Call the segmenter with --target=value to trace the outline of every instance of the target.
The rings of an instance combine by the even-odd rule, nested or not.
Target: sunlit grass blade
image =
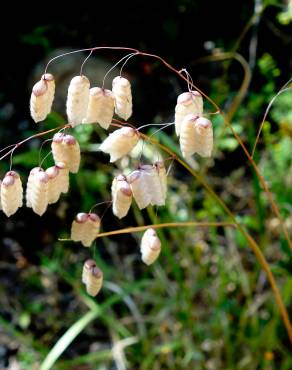
[[[40,366],[40,370],[50,370],[55,363],[62,354],[68,347],[72,342],[84,329],[90,322],[97,318],[100,312],[96,309],[97,310],[92,310],[88,312],[72,325],[62,336],[56,343],[46,357]]]

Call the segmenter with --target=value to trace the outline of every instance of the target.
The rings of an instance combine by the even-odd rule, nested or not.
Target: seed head
[[[107,137],[100,146],[98,149],[106,153],[110,154],[110,162],[114,162],[119,159],[125,156],[135,147],[139,140],[139,137],[137,133],[133,128],[129,127],[123,127],[117,130],[116,130]]]
[[[103,280],[103,274],[101,270],[97,267],[95,261],[90,259],[86,261],[85,262],[83,266],[82,277],[82,282],[85,284],[86,288],[88,294],[92,296],[96,296],[100,290],[102,286]]]
[[[112,91],[115,98],[115,111],[117,115],[125,120],[127,120],[132,114],[132,98],[131,87],[130,83],[126,78],[119,76],[118,76],[113,79],[112,86]]]
[[[75,76],[71,81],[69,85],[68,90],[66,106],[67,111],[68,121],[73,127],[82,123],[83,120],[86,116],[89,100],[89,96],[90,82],[86,76],[82,75],[83,76]]]
[[[53,103],[55,92],[55,83],[53,75],[49,74],[46,74],[42,76],[41,80],[36,83],[33,87],[30,102],[30,108],[31,116],[35,122],[39,122],[44,120],[51,111],[51,108]]]
[[[74,241],[80,241],[86,247],[90,247],[92,243],[96,238],[99,233],[100,225],[100,218],[96,214],[90,213],[78,213],[75,219],[72,224],[71,231],[71,239]]]
[[[6,174],[1,184],[0,193],[0,201],[3,212],[9,217],[15,213],[23,204],[23,190],[21,180],[19,175],[14,171],[10,171],[6,173]]]
[[[147,229],[143,235],[141,242],[140,248],[142,261],[146,264],[149,265],[153,263],[158,257],[160,253],[161,249],[161,243],[154,229],[150,228],[151,229]]]

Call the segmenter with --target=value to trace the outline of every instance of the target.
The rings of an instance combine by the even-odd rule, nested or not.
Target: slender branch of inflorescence
[[[269,104],[265,112],[264,116],[260,125],[258,131],[255,142],[253,147],[251,156],[254,157],[254,155],[259,139],[262,129],[266,120],[268,114],[275,100],[283,93],[291,90],[291,89],[292,88],[287,86],[292,82],[292,79],[290,79],[278,92],[272,99]]]
[[[65,125],[59,126],[52,129],[35,134],[15,144],[10,145],[7,147],[0,150],[0,152],[5,150],[9,148],[12,148],[0,157],[0,161],[11,154],[13,154],[14,150],[15,150],[25,143],[35,138],[40,137],[45,135],[56,131],[62,129],[71,127],[70,123]]]
[[[248,244],[255,255],[258,261],[265,272],[272,289],[276,302],[280,312],[289,337],[291,344],[292,342],[292,325],[286,308],[283,301],[274,276],[265,257],[260,248],[256,242],[240,223],[237,221],[236,217],[224,202],[214,191],[201,176],[201,175],[191,168],[185,161],[180,158],[171,150],[167,147],[161,144],[156,140],[150,137],[140,133],[141,137],[148,141],[157,146],[162,150],[170,155],[190,173],[207,191],[212,197],[224,210],[229,216],[231,220],[236,226],[248,243]]]
[[[278,288],[273,274],[266,259],[257,243],[245,229],[237,220],[236,217],[223,201],[197,172],[192,169],[185,161],[180,158],[171,150],[158,142],[158,141],[139,132],[139,135],[145,140],[147,140],[167,153],[185,168],[200,183],[204,186],[207,191],[224,210],[229,216],[231,221],[230,226],[236,226],[241,233],[245,238],[261,266],[266,273],[274,295],[279,310],[288,333],[289,338],[292,344],[292,326],[289,317]],[[45,69],[46,74],[49,65],[55,60],[66,55],[80,52],[89,51],[91,56],[93,51],[103,49],[120,50],[129,51],[137,55],[153,58],[161,62],[171,71],[187,82],[189,87],[195,89],[203,95],[215,108],[222,116],[225,124],[230,130],[244,152],[248,160],[255,172],[262,186],[266,193],[273,210],[279,220],[286,239],[292,251],[292,243],[290,239],[288,231],[284,223],[277,205],[273,198],[273,196],[269,189],[267,184],[260,171],[242,140],[233,128],[228,118],[213,100],[190,81],[190,77],[185,77],[182,73],[167,62],[160,56],[143,52],[133,48],[123,47],[95,47],[93,48],[81,49],[63,54],[55,57],[49,61]],[[14,150],[27,141],[36,137],[42,136],[49,133],[60,129],[58,126],[57,128],[36,134],[16,144],[0,158],[0,160],[11,154]],[[123,122],[117,120],[113,120],[113,126],[122,127],[126,125],[133,127],[131,124]],[[188,223],[180,223],[180,227],[193,226],[203,226],[199,223],[195,223],[191,225],[185,225]],[[112,235],[116,232],[118,234],[117,230],[111,232],[100,234],[100,236]],[[172,227],[171,224],[161,224],[165,227]],[[206,226],[211,226],[211,223],[202,223]],[[155,225],[149,225],[144,228],[155,227]],[[221,224],[216,223],[216,226],[224,226]],[[71,127],[66,125],[60,128]],[[174,227],[179,227],[177,222]],[[128,228],[128,230],[133,230],[133,228]]]
[[[151,137],[141,133],[139,133],[141,137],[145,140],[147,140],[154,145],[155,145],[168,154],[175,160],[185,168],[206,190],[212,197],[222,208],[229,216],[231,220],[245,238],[248,244],[255,255],[258,261],[265,272],[272,289],[276,302],[280,312],[289,337],[291,344],[292,342],[292,325],[290,321],[288,313],[283,301],[274,276],[265,257],[262,252],[260,248],[256,242],[240,223],[237,221],[236,217],[224,202],[214,191],[201,176],[201,175],[192,169],[185,161],[180,158],[170,149]],[[114,119],[114,123],[112,125],[117,127],[121,127],[121,124],[118,120]]]
[[[236,227],[235,223],[229,222],[196,222],[191,221],[187,222],[166,223],[146,225],[134,227],[130,227],[106,232],[98,234],[97,238],[107,237],[113,235],[125,234],[130,233],[141,232],[146,230],[150,228],[157,229],[166,228],[170,228],[193,227]],[[71,241],[71,239],[65,238],[59,238],[58,241]]]
[[[111,47],[106,46],[102,47],[97,47],[81,49],[74,51],[62,54],[51,59],[48,63],[45,69],[46,74],[48,67],[51,63],[57,59],[70,54],[88,51],[93,52],[97,50],[116,50],[129,51],[138,55],[153,58],[160,61],[170,70],[187,82],[188,86],[194,88],[204,96],[215,108],[222,116],[224,120],[225,125],[230,129],[233,135],[241,147],[248,160],[255,172],[259,180],[259,181],[267,195],[269,201],[273,211],[279,220],[282,229],[290,249],[292,250],[292,242],[290,238],[288,230],[280,213],[279,209],[267,184],[252,156],[249,152],[245,145],[240,137],[233,128],[228,118],[225,114],[213,100],[193,83],[188,77],[184,76],[184,70],[179,70],[174,67],[161,57],[155,54],[152,54],[140,51],[134,48],[124,47]]]

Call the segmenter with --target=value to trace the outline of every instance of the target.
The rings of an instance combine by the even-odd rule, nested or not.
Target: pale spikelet
[[[158,174],[162,189],[162,191],[164,199],[166,199],[167,193],[167,174],[165,166],[163,161],[158,161],[154,163],[154,165]]]
[[[31,189],[27,193],[28,198],[27,199],[28,204],[30,204],[34,212],[40,216],[42,216],[46,210],[48,205],[48,189],[49,177],[42,169],[33,173],[31,181],[32,181],[31,185]]]
[[[63,162],[57,162],[56,165],[59,171],[58,178],[58,184],[60,193],[67,193],[69,189],[69,171],[66,166]]]
[[[0,179],[0,210],[2,210],[1,196],[1,186],[2,182]]]
[[[44,74],[41,79],[41,80],[36,83],[33,87],[30,102],[30,108],[31,116],[35,122],[39,122],[44,120],[47,116],[50,113],[54,97],[55,91],[55,83],[53,75],[49,74]]]
[[[196,91],[192,91],[190,92],[186,92],[179,95],[177,99],[177,104],[175,108],[175,128],[177,136],[181,135],[180,134],[182,121],[183,121],[186,115],[191,114],[198,116],[201,116],[203,112],[203,101],[202,97],[200,93]]]
[[[89,102],[87,112],[85,119],[83,119],[83,123],[98,123],[102,128],[107,129],[111,124],[114,112],[114,108],[115,100],[113,94],[110,90],[104,89],[98,87],[90,88]]]
[[[59,187],[58,189],[57,182],[59,172],[58,168],[56,166],[52,166],[45,171],[49,178],[48,187],[48,204],[51,204],[57,202],[59,198],[60,194]]]
[[[112,207],[114,215],[115,215],[120,219],[126,216],[128,212],[131,205],[132,199],[132,193],[131,188],[127,181],[126,177],[122,175],[118,175],[120,176],[115,177],[112,183],[111,191],[112,193]]]
[[[134,129],[130,127],[123,127],[117,130],[116,130],[107,137],[100,146],[99,149],[105,153],[110,154],[110,162],[114,162],[128,154],[136,145],[138,143],[139,139],[138,133]]]
[[[86,247],[90,247],[92,243],[95,239],[99,233],[100,225],[100,218],[96,214],[92,213],[79,213],[76,217],[72,224],[71,231],[71,239],[74,241],[80,241]]]
[[[144,180],[147,183],[146,188],[150,195],[151,201],[150,203],[153,205],[161,206],[165,205],[165,194],[164,189],[159,177],[159,174],[155,166],[149,165],[143,165],[140,167],[140,171],[142,171]]]
[[[119,76],[118,76],[113,79],[112,85],[112,89],[115,99],[115,111],[117,115],[125,120],[127,120],[132,114],[132,98],[131,87],[130,83],[126,78]]]
[[[184,119],[181,125],[179,143],[180,141],[180,147],[182,154],[183,158],[188,158],[192,156],[196,151],[195,124],[197,117],[196,115],[190,114],[184,118]]]
[[[143,235],[141,242],[140,248],[142,261],[146,264],[149,265],[153,263],[158,257],[160,253],[161,249],[161,244],[160,240],[157,235],[155,230],[150,228],[151,229],[147,229]]]
[[[68,191],[69,185],[69,172],[66,168],[63,162],[58,162],[57,165],[51,167],[46,170],[47,175],[49,176],[48,191],[48,203],[51,204],[57,202],[62,192],[64,193]]]
[[[181,127],[180,144],[181,151],[184,158],[189,158],[195,153],[197,153],[203,157],[210,157],[212,152],[213,144],[213,130],[211,121],[203,117],[199,117],[191,114],[186,116],[182,123]]]
[[[89,100],[89,96],[90,82],[86,76],[82,75],[83,76],[75,76],[71,81],[69,86],[68,91],[66,106],[68,121],[73,127],[77,125],[82,123],[83,120],[86,116],[88,105]]]
[[[85,262],[83,266],[82,277],[82,282],[85,284],[87,293],[91,296],[96,296],[99,292],[102,286],[103,280],[103,274],[101,270],[97,267],[95,261],[90,259]]]
[[[40,172],[44,172],[44,170],[40,167],[34,167],[30,172],[27,183],[26,188],[26,206],[31,208],[32,207],[31,202],[31,195],[34,184],[34,177],[36,173]]]
[[[151,202],[151,191],[149,191],[147,179],[145,178],[146,174],[145,172],[140,169],[133,171],[127,178],[128,183],[130,184],[133,196],[139,208],[139,209],[143,209],[147,207]]]
[[[80,161],[81,157],[79,144],[75,138],[71,135],[67,135],[62,133],[56,133],[53,138],[51,147],[53,156],[55,163],[61,162],[65,164],[69,171],[73,173],[77,173],[80,165]]]
[[[213,130],[211,121],[203,117],[199,117],[195,122],[195,152],[196,152],[203,157],[211,157],[213,146]]]
[[[6,216],[8,217],[12,215],[22,206],[23,202],[23,190],[21,180],[18,174],[14,171],[10,171],[6,173],[6,174],[1,184],[1,201],[2,209]]]

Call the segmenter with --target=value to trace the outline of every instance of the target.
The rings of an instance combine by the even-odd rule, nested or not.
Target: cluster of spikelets
[[[115,113],[125,121],[132,115],[132,98],[130,82],[126,78],[118,76],[113,79],[112,90],[96,87],[90,88],[90,82],[86,76],[80,75],[73,78],[69,84],[66,105],[68,123],[73,127],[80,124],[88,124],[97,123],[103,128],[107,130],[111,124]],[[40,215],[44,213],[48,204],[56,202],[62,192],[67,192],[69,185],[69,172],[77,173],[80,162],[80,149],[77,141],[73,136],[60,133],[53,136],[52,149],[55,165],[45,171],[38,167],[33,169],[29,176],[26,194],[27,205]],[[167,173],[163,160],[150,165],[140,165],[128,175],[120,174],[113,179],[111,189],[113,214],[120,219],[126,216],[134,199],[139,209],[145,209],[148,205],[165,206],[167,191]],[[201,94],[196,91],[190,91],[178,95],[174,119],[175,131],[179,139],[180,146],[183,157],[187,159],[196,153],[203,157],[210,157],[213,146],[213,131],[212,124],[207,118],[203,117],[203,100]],[[140,136],[139,131],[132,127],[125,126],[112,132],[100,145],[99,150],[110,155],[110,162],[115,162],[129,154],[139,142]],[[46,73],[41,78],[33,87],[30,104],[31,115],[35,122],[43,121],[51,111],[55,90],[54,76]],[[101,221],[98,215],[91,213],[78,213],[71,227],[71,240],[80,242],[86,247],[90,247],[99,234]],[[22,202],[22,188],[19,176],[8,173],[3,180],[1,188],[1,201],[4,212],[9,216]],[[147,229],[141,240],[141,260],[148,265],[152,264],[160,254],[161,243],[154,229]],[[83,268],[82,281],[86,286],[88,294],[95,296],[101,288],[103,277],[102,273],[93,260],[87,260]],[[16,197],[16,191],[11,191],[15,197],[12,209],[7,209],[5,198],[11,182],[18,192]]]
[[[175,130],[179,139],[181,151],[184,158],[188,158],[197,153],[203,157],[210,157],[212,152],[213,144],[213,130],[211,121],[203,117],[203,100],[201,94],[196,91],[191,91],[180,94],[177,99],[177,104],[175,108]]]
[[[132,98],[130,82],[125,77],[118,76],[113,79],[112,86],[112,91],[98,87],[94,87],[90,88],[90,81],[85,75],[80,76],[75,76],[71,81],[68,88],[66,107],[68,122],[72,127],[81,124],[99,123],[104,129],[108,129],[112,121],[114,112],[120,117],[126,120],[132,115]],[[51,111],[53,101],[55,92],[55,86],[54,77],[50,74],[44,74],[38,82],[33,86],[30,102],[30,109],[32,118],[36,122],[43,121]]]
[[[126,121],[132,114],[132,96],[130,83],[126,78],[119,76],[115,77],[112,82],[112,91],[98,87],[94,87],[90,88],[90,81],[86,76],[82,75],[73,77],[69,85],[66,104],[68,121],[72,127],[81,124],[99,123],[101,127],[107,130],[111,124],[114,113]],[[210,157],[213,146],[213,130],[211,121],[203,116],[203,100],[201,94],[196,91],[189,91],[179,95],[175,109],[175,131],[179,139],[182,154],[184,158],[188,158],[194,154],[197,153],[203,157]],[[35,122],[43,121],[51,110],[55,92],[55,86],[54,77],[46,72],[34,86],[32,91],[30,105],[31,115]],[[139,137],[138,133],[133,129],[129,127],[125,127],[112,133],[101,145],[100,150],[110,154],[110,162],[114,162],[128,153],[138,143]]]
[[[26,206],[32,209],[37,215],[42,216],[46,210],[49,204],[57,203],[62,193],[67,193],[69,188],[69,172],[75,173],[78,172],[80,161],[80,148],[78,143],[72,135],[59,133],[53,136],[52,145],[52,151],[55,165],[46,169],[40,167],[36,167],[31,170],[28,177],[25,196],[26,200]],[[14,214],[23,204],[23,186],[19,175],[14,171],[8,171],[1,182],[0,195],[0,204],[3,211],[8,217]]]

